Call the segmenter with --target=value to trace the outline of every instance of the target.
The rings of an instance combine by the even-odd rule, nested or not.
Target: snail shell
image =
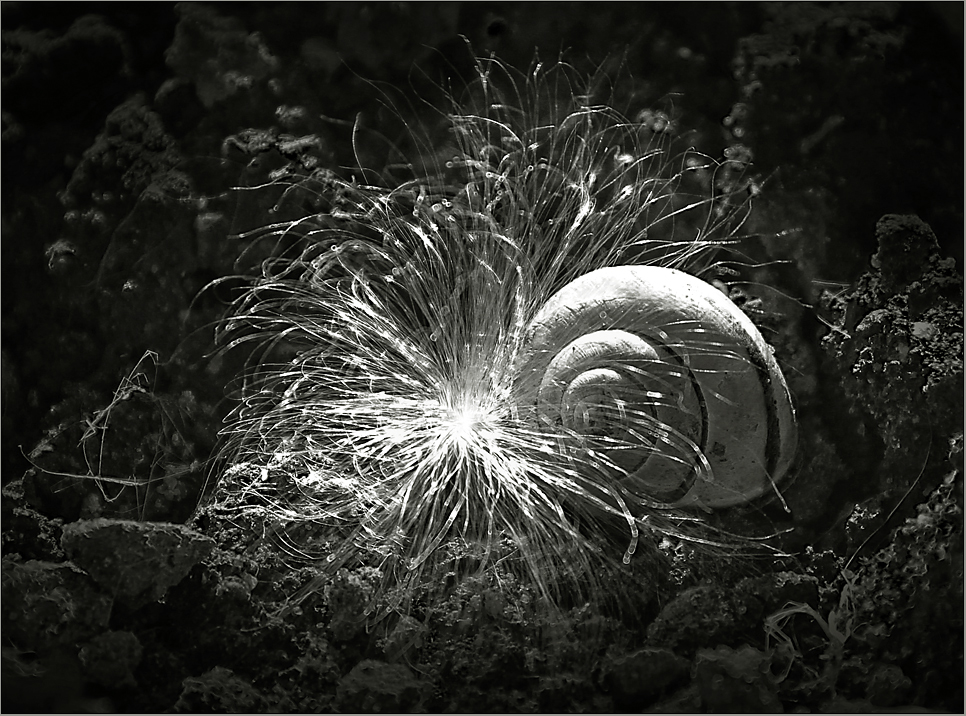
[[[600,269],[579,277],[551,297],[530,324],[519,360],[515,388],[520,419],[555,431],[566,449],[614,478],[627,493],[646,504],[671,507],[696,506],[711,509],[743,504],[771,491],[788,470],[797,441],[797,426],[788,388],[770,348],[752,322],[728,297],[702,280],[678,270],[654,266],[619,266]]]

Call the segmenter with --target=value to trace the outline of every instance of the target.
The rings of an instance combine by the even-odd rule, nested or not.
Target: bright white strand
[[[624,563],[638,550],[639,530],[662,524],[668,533],[689,538],[686,523],[654,514],[645,527],[639,515],[655,506],[620,492],[608,483],[609,460],[557,448],[567,436],[519,422],[511,399],[515,365],[530,322],[551,293],[583,273],[627,260],[636,251],[641,259],[684,268],[722,245],[708,234],[714,205],[710,199],[680,200],[674,193],[683,176],[665,147],[641,143],[642,128],[610,109],[590,103],[562,116],[542,99],[543,79],[516,87],[515,97],[497,99],[486,75],[500,66],[487,63],[481,73],[482,91],[490,100],[481,112],[456,112],[452,117],[458,149],[453,164],[463,178],[421,177],[388,190],[339,184],[345,208],[329,216],[271,225],[250,236],[281,239],[302,233],[304,252],[291,258],[277,257],[263,263],[262,276],[238,301],[225,329],[229,347],[266,340],[266,354],[288,340],[301,347],[292,367],[280,371],[264,364],[227,432],[229,458],[237,461],[273,455],[289,440],[317,479],[299,486],[300,500],[266,496],[270,509],[292,521],[338,523],[351,533],[339,550],[384,553],[387,572],[408,589],[432,589],[440,546],[457,536],[480,544],[484,563],[499,556],[501,535],[515,541],[523,571],[539,591],[552,598],[565,587],[593,590],[595,565],[601,554],[592,526],[605,518],[627,523],[629,536]],[[641,410],[624,409],[631,437],[652,442],[669,456],[710,476],[710,467],[696,444]],[[648,235],[698,212],[708,215],[690,240],[675,241]],[[697,349],[724,356],[725,349],[708,340]],[[632,159],[618,165],[614,146]],[[651,392],[648,399],[661,404],[663,395]],[[689,333],[700,344],[699,327]],[[546,109],[549,121],[536,121]]]

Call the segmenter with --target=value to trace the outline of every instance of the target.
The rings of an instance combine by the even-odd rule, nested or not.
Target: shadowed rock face
[[[63,532],[62,544],[69,559],[86,571],[105,591],[113,595],[117,602],[131,609],[162,599],[167,590],[181,581],[193,566],[209,555],[214,545],[210,539],[181,525],[101,519],[83,520],[66,525]]]
[[[11,561],[4,563],[4,614],[11,631],[11,637],[22,649],[48,651],[54,646],[76,644],[104,630],[107,626],[111,608],[111,597],[98,591],[89,576],[70,563],[53,563],[32,560],[21,564]]]
[[[876,232],[879,248],[871,259],[871,270],[859,280],[854,290],[840,297],[841,329],[830,332],[823,342],[842,379],[842,386],[857,413],[866,415],[884,449],[874,470],[874,481],[862,487],[864,509],[883,513],[879,521],[854,526],[851,538],[856,549],[861,535],[868,535],[905,496],[917,479],[921,494],[934,488],[948,471],[950,447],[962,432],[963,396],[963,280],[952,259],[942,257],[933,231],[915,215],[886,215],[877,223]],[[913,504],[905,504],[905,515],[912,512]]]

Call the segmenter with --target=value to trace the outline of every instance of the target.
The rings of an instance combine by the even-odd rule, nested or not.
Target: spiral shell
[[[788,387],[769,346],[749,318],[726,296],[704,281],[675,269],[652,266],[618,266],[595,270],[571,282],[551,297],[531,322],[518,364],[516,390],[521,419],[557,432],[564,447],[618,482],[625,493],[646,504],[673,507],[696,506],[711,509],[743,504],[776,489],[792,460],[798,434]]]

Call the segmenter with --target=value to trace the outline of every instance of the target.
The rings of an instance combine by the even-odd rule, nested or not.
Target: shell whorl
[[[637,500],[658,506],[724,508],[746,503],[774,489],[790,467],[797,439],[796,421],[787,385],[770,348],[749,318],[725,295],[702,280],[675,269],[653,266],[614,266],[593,271],[574,280],[551,297],[530,324],[516,374],[515,393],[520,419],[560,432],[562,447],[596,464]]]

